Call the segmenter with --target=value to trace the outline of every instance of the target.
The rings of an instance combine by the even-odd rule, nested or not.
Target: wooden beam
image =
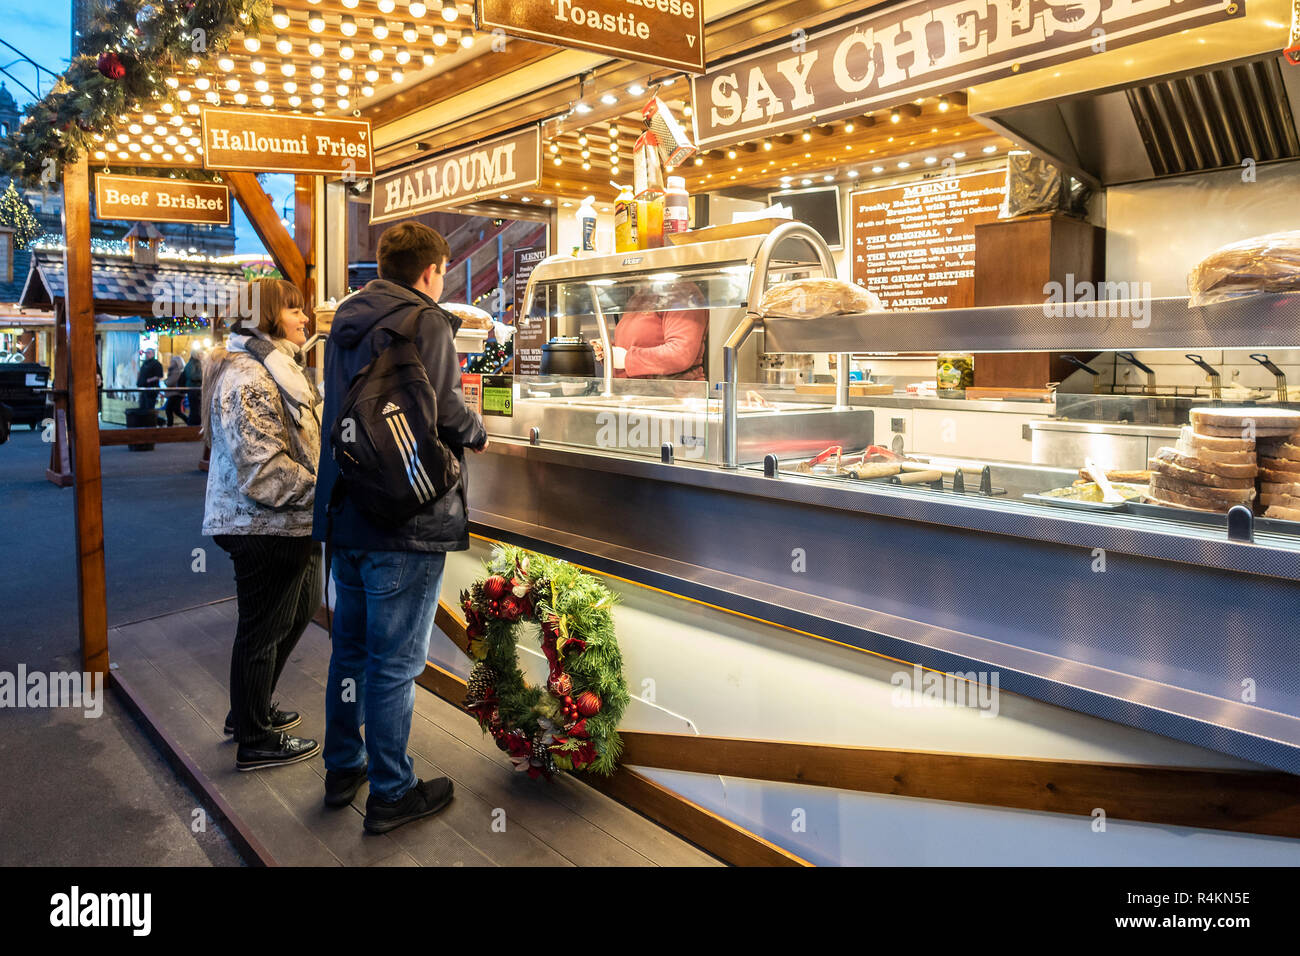
[[[80,637],[83,669],[106,677],[109,668],[106,609],[106,588],[95,352],[94,310],[90,237],[89,174],[85,156],[63,167],[63,208],[65,247],[67,346],[70,415],[69,436],[72,450]]]
[[[317,300],[315,285],[316,265],[315,259],[314,226],[318,212],[315,201],[315,187],[316,175],[295,175],[294,208],[294,227],[293,240],[304,262],[304,281],[300,285],[306,305],[306,313],[310,316],[314,314],[314,305]]]
[[[200,426],[165,426],[115,429],[101,429],[99,433],[99,443],[101,447],[146,443],[172,443],[201,441]]]
[[[294,240],[283,226],[270,198],[261,187],[254,172],[227,171],[222,174],[248,218],[255,231],[283,276],[300,288],[305,288],[307,280],[307,269],[305,261]]]
[[[49,463],[46,473],[47,480],[59,487],[70,487],[73,483],[70,445],[67,432],[68,424],[68,365],[67,328],[65,304],[62,299],[55,303],[55,343],[52,361],[54,375],[53,382],[53,414],[54,430],[52,438]]]
[[[1088,816],[1099,807],[1112,819],[1300,838],[1300,777],[1284,773],[1172,767],[798,743],[680,734],[622,731],[624,762],[630,765],[983,805]]]

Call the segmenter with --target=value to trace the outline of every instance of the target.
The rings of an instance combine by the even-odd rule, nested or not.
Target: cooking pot
[[[548,375],[582,377],[595,377],[595,357],[593,348],[579,337],[567,337],[555,336],[542,349],[540,369],[542,375]]]

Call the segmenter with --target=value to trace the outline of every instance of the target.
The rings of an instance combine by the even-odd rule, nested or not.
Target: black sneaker
[[[445,776],[427,781],[419,781],[396,802],[388,803],[376,799],[372,793],[368,798],[363,826],[366,831],[373,834],[384,833],[410,822],[437,813],[451,801],[453,794],[453,783]]]
[[[360,769],[349,771],[326,770],[324,803],[326,807],[339,808],[350,804],[367,778],[368,764],[364,764]]]
[[[285,766],[309,759],[320,751],[320,744],[315,740],[295,737],[282,732],[270,736],[264,742],[257,744],[240,744],[237,754],[237,770],[242,771],[251,771],[271,767]]]
[[[272,703],[269,720],[272,732],[283,732],[295,727],[301,723],[301,715],[297,712],[283,712],[278,709],[278,704]],[[228,712],[223,729],[226,736],[234,736],[235,732],[233,714]]]

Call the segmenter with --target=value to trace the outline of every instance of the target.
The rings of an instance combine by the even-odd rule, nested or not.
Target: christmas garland
[[[67,70],[47,95],[29,106],[18,128],[0,141],[0,172],[33,185],[61,174],[62,168],[97,146],[96,135],[107,137],[131,112],[144,105],[170,103],[175,109],[180,105],[165,81],[167,75],[193,69],[227,48],[235,33],[257,34],[269,16],[268,0],[154,0],[108,0],[91,5],[91,21],[79,44],[82,53],[74,57]],[[203,171],[177,170],[178,175],[209,178]]]
[[[562,561],[509,546],[500,546],[485,565],[488,575],[460,595],[466,616],[470,656],[477,662],[470,676],[465,706],[512,760],[516,769],[533,777],[549,776],[558,770],[588,770],[608,775],[616,768],[622,745],[616,730],[629,699],[611,613],[617,598],[598,580]],[[538,625],[541,648],[550,667],[546,687],[529,686],[515,656],[519,627],[528,621]]]

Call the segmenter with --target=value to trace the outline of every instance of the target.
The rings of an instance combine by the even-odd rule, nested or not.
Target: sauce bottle
[[[638,217],[638,206],[630,186],[621,186],[619,194],[615,201],[614,216],[615,252],[619,253],[635,251],[639,248]]]
[[[655,187],[637,196],[638,249],[660,248],[664,243],[664,193]]]
[[[579,223],[581,240],[581,248],[583,252],[590,253],[595,251],[595,236],[597,220],[597,213],[594,205],[595,201],[595,196],[589,196],[582,200],[576,214]]]
[[[668,176],[667,181],[667,189],[665,195],[665,208],[663,220],[663,231],[665,236],[678,233],[685,233],[689,228],[689,199],[684,176]]]

